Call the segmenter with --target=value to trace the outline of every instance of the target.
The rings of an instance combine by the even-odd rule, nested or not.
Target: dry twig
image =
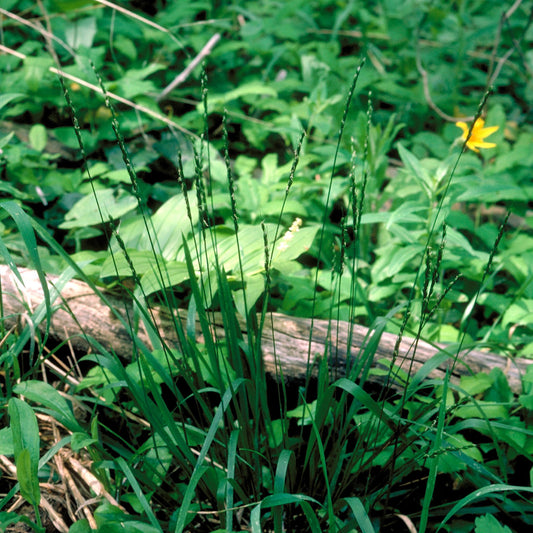
[[[497,51],[500,41],[502,28],[504,24],[515,12],[521,4],[523,0],[516,0],[512,6],[502,15],[495,40],[492,53],[490,59],[490,65],[488,71],[487,91],[492,86],[498,77],[503,67],[515,50],[519,49],[519,42],[513,39],[513,46],[501,57],[498,60],[495,67],[494,66]],[[456,117],[449,115],[440,109],[435,103],[432,98],[429,83],[428,74],[422,64],[420,56],[420,45],[422,41],[419,39],[416,46],[416,63],[417,69],[422,78],[424,96],[427,104],[443,119],[450,122],[466,121],[466,122],[475,120],[475,116],[461,117]]]
[[[209,40],[198,54],[180,74],[161,92],[157,98],[157,102],[161,100],[175,88],[186,80],[197,65],[201,62],[203,58],[210,54],[212,50],[221,37],[220,33],[215,33]]]
[[[174,128],[192,137],[197,138],[197,135],[181,126],[171,119],[144,106],[122,97],[112,92],[106,91],[106,95],[112,99],[160,121],[168,125],[171,129]],[[102,89],[98,86],[90,83],[76,76],[67,73],[60,69],[53,67],[49,67],[49,71],[53,73],[87,88],[99,94],[103,94]],[[24,60],[27,56],[26,55],[0,44],[0,51],[17,57]]]

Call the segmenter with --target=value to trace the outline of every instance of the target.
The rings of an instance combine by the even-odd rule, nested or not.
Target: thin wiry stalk
[[[347,244],[346,227],[346,217],[342,217],[341,224],[341,233],[340,240],[338,244],[338,250],[335,249],[335,245],[333,245],[333,255],[334,259],[331,274],[332,297],[330,307],[329,315],[330,329],[333,316],[333,310],[336,303],[336,315],[334,320],[335,326],[335,334],[337,339],[339,337],[340,325],[340,319],[342,282],[344,270],[345,252]],[[338,370],[338,347],[331,343],[333,353],[330,354],[334,367]],[[335,379],[339,376],[335,375]]]
[[[269,303],[271,283],[272,283],[270,267],[269,246],[268,236],[264,221],[260,221],[263,235],[264,252],[265,286],[262,310],[260,317],[256,339],[255,354],[256,357],[255,368],[260,368],[262,359],[261,348],[261,333],[263,330],[264,324],[267,319],[267,310]],[[283,446],[288,448],[288,421],[286,417],[287,407],[287,393],[284,375],[282,369],[281,362],[278,360],[276,348],[276,336],[273,334],[272,339],[275,362],[276,381],[278,385],[276,389],[279,407],[279,420],[283,427],[282,432]],[[256,388],[263,384],[262,374],[255,374]],[[274,326],[272,315],[270,315],[270,327],[273,332]],[[264,405],[268,405],[265,400]]]
[[[354,77],[346,98],[343,115],[339,130],[328,189],[326,195],[325,205],[321,228],[319,233],[318,248],[318,254],[317,261],[319,262],[321,257],[324,244],[328,207],[329,205],[337,159],[349,111],[351,106],[351,102],[360,73],[365,62],[365,58],[363,58],[356,70]],[[308,383],[311,358],[311,350],[313,331],[313,322],[316,306],[316,293],[312,300],[311,319],[309,341],[309,347],[307,357],[307,369],[306,383]],[[316,288],[318,284],[318,268],[315,274],[314,284]]]
[[[145,199],[143,198],[138,185],[138,180],[136,171],[130,159],[128,151],[121,133],[120,128],[115,110],[108,96],[102,79],[98,73],[92,61],[91,66],[102,90],[106,107],[111,111],[111,124],[119,147],[121,152],[123,161],[129,177],[131,185],[139,207],[151,248],[154,253],[154,263],[162,291],[163,299],[168,309],[172,308],[168,298],[168,291],[164,290],[165,284],[164,266],[158,256],[157,252],[159,248],[157,236],[153,234],[153,227],[151,228]],[[146,302],[146,297],[141,283],[140,289]]]
[[[105,221],[104,213],[99,202],[94,183],[94,179],[90,171],[84,144],[81,135],[81,129],[77,117],[77,111],[71,98],[68,90],[61,76],[59,80],[62,87],[65,100],[70,111],[74,130],[88,177],[99,215],[101,220]],[[127,306],[125,306],[125,311],[126,319],[130,331],[134,331],[133,319]],[[110,236],[109,229],[112,225],[108,225],[104,222],[103,227],[106,242],[110,242]],[[118,277],[118,268],[114,254],[111,252],[111,257],[114,267]],[[134,341],[133,348],[136,360],[138,355],[138,345]],[[136,277],[136,271],[132,269],[133,276]]]
[[[435,215],[426,240],[425,249],[429,247],[434,234],[439,215],[442,210],[444,203],[446,197],[459,162],[466,148],[466,145],[472,134],[475,123],[480,116],[485,106],[491,91],[484,92],[484,94],[466,138],[461,151],[457,157],[451,170],[435,213]],[[418,279],[421,269],[420,265],[415,274],[415,278],[412,283],[400,329],[394,349],[391,364],[394,365],[399,354],[399,348],[411,314],[411,307],[414,300],[415,291],[418,283]],[[422,257],[421,263],[425,260]],[[386,386],[387,388],[390,383],[387,383]]]
[[[356,187],[355,148],[352,148],[352,165],[350,173],[350,183],[352,218],[354,231],[353,244],[354,249],[351,267],[350,302],[350,313],[349,320],[350,324],[355,323],[355,315],[357,288],[360,286],[357,280],[358,272],[358,249],[360,244],[361,232],[361,222],[365,198],[366,188],[368,181],[368,163],[367,163],[369,144],[370,130],[373,112],[372,99],[371,91],[368,96],[367,118],[366,133],[362,157],[362,180],[359,195]],[[346,355],[347,365],[347,375],[349,375],[352,355],[351,350],[353,335],[352,328],[350,328],[347,344],[348,350]],[[360,294],[364,298],[363,290],[359,290]],[[368,310],[368,305],[365,297],[365,305]]]
[[[452,167],[441,197],[426,240],[425,251],[429,250],[431,241],[433,237],[438,219],[438,216],[441,211],[458,164],[466,148],[466,145],[472,134],[475,123],[480,116],[486,104],[490,91],[486,91],[481,101],[462,148]],[[393,370],[395,363],[399,355],[399,349],[403,336],[411,315],[411,309],[422,265],[420,265],[415,274],[415,278],[412,284],[403,318],[394,348],[390,367],[391,371],[388,375],[384,390],[388,389],[394,373]],[[396,468],[396,461],[399,455],[396,450],[397,448],[397,440],[394,446],[395,450],[389,472],[389,487],[392,486],[392,478]],[[411,363],[413,362],[420,337],[422,323],[420,323],[418,333],[413,344]],[[464,334],[457,348],[455,357],[453,358],[452,367],[456,364],[464,338]],[[402,402],[405,401],[408,388],[408,384],[406,382],[402,396]],[[387,491],[387,505],[390,497],[390,491]],[[410,380],[410,374],[407,374],[407,379]],[[421,259],[423,264],[424,258]]]
[[[468,312],[468,309],[473,310],[477,304],[478,301],[485,288],[485,284],[491,271],[493,262],[501,240],[505,232],[508,219],[511,213],[508,212],[503,222],[501,223],[497,237],[491,250],[487,264],[484,270],[479,289],[476,292],[473,299],[469,304],[465,313]],[[472,318],[472,313],[469,312],[465,321],[464,318],[461,323],[461,332],[459,344],[456,357],[453,359],[452,370],[454,369],[457,362],[459,352],[466,336],[469,324]]]
[[[122,135],[114,107],[111,103],[102,80],[92,62],[90,63],[104,95],[106,107],[110,110],[112,119],[111,124],[127,171],[131,182],[133,191],[138,203],[146,232],[153,253],[153,257],[164,303],[169,310],[175,307],[175,301],[171,292],[165,288],[170,285],[169,275],[164,263],[160,260],[161,251],[158,239],[151,219],[148,214],[146,203],[140,192],[136,171],[132,163]],[[164,340],[158,328],[153,328],[163,350],[167,372],[171,375],[174,364],[173,357],[167,344]],[[186,345],[182,323],[171,313],[175,331],[182,347]],[[149,315],[151,325],[156,323],[152,308],[148,304],[148,299],[141,282],[138,286]],[[127,251],[124,249],[127,261],[133,266],[128,257]],[[139,367],[139,374],[142,379],[143,373]],[[139,355],[136,351],[135,358]]]
[[[231,210],[235,234],[235,238],[237,249],[238,262],[244,301],[245,317],[248,327],[248,342],[249,346],[254,346],[253,333],[253,329],[250,321],[248,303],[246,296],[246,290],[244,274],[243,261],[242,253],[239,236],[239,228],[238,215],[235,197],[235,188],[234,179],[229,156],[229,142],[227,126],[227,115],[224,111],[222,126],[223,131],[224,153],[224,158],[226,169],[228,185],[228,192],[230,200]]]
[[[132,185],[140,207],[148,236],[154,253],[154,259],[158,269],[161,282],[163,279],[163,268],[160,264],[155,250],[155,246],[159,247],[157,242],[152,239],[153,226],[151,227],[150,221],[147,219],[146,210],[138,188],[135,170],[132,164],[120,132],[117,118],[108,98],[106,96],[106,104],[110,109],[112,113],[112,123],[115,134],[122,153],[124,162],[131,180]],[[139,287],[143,295],[145,303],[147,299],[142,286],[120,236],[115,232],[113,232],[118,243],[121,247],[130,266],[132,274],[137,281]],[[158,330],[156,330],[164,350],[166,360],[167,370],[171,375],[173,362],[171,360],[171,355]],[[175,326],[182,345],[184,345],[184,338],[180,322],[180,324]],[[77,134],[81,149],[86,161],[85,153],[79,132],[76,129],[77,120],[74,120],[75,130]],[[137,348],[137,344],[134,342],[134,349],[137,355],[133,358],[141,365],[141,358]],[[149,377],[147,373],[139,366],[139,374],[142,384],[145,376]],[[163,290],[163,295],[168,307],[170,307],[167,297],[167,291]],[[127,318],[130,323],[130,328],[133,329],[132,320],[127,309]],[[152,323],[156,323],[152,314],[152,310],[148,307]],[[95,70],[105,96],[105,89],[101,80]],[[154,440],[154,448],[156,451],[156,457],[159,457],[158,448]],[[143,406],[142,396],[137,395],[137,400]],[[178,398],[180,396],[173,383],[174,393]],[[111,253],[113,261],[115,265],[115,271],[118,272],[113,253]],[[147,387],[154,393],[156,392],[154,386]],[[154,427],[152,438],[155,439],[155,433],[158,430]],[[100,215],[103,220],[103,216],[100,206],[99,208]],[[72,105],[73,114],[75,119],[75,111]],[[91,184],[94,192],[94,186],[91,179]],[[98,202],[97,195],[95,194],[96,201]],[[154,394],[157,400],[158,394]],[[143,411],[150,412],[150,409]],[[181,402],[178,403],[180,409]],[[145,389],[144,385],[141,390]],[[107,238],[109,242],[109,234]]]
[[[294,151],[293,161],[287,182],[286,188],[276,226],[274,236],[272,242],[272,250],[270,255],[271,261],[273,257],[279,230],[282,225],[282,218],[284,214],[286,203],[288,199],[289,193],[293,184],[295,175],[300,159],[300,155],[305,135],[305,131],[302,131]],[[271,263],[269,263],[269,268],[271,267]]]

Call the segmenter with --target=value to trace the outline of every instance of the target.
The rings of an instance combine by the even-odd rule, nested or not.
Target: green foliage
[[[485,515],[480,517],[476,518],[475,523],[476,528],[475,529],[475,533],[511,533],[511,530],[506,526],[502,526],[498,520],[494,516],[490,515]]]
[[[36,417],[31,407],[21,400],[11,397],[8,407],[14,454],[20,493],[27,502],[32,505],[35,511],[39,528],[41,523],[38,509],[41,497],[38,476],[40,448],[39,430]]]
[[[520,395],[514,395],[502,371],[428,381],[430,371],[451,359],[451,377],[462,349],[486,346],[501,353],[531,357],[533,342],[533,244],[530,205],[533,132],[528,124],[531,96],[531,2],[515,3],[504,18],[497,3],[314,1],[225,3],[203,1],[154,3],[152,17],[141,15],[125,1],[120,8],[83,1],[7,2],[3,6],[3,54],[0,58],[0,254],[16,274],[18,264],[36,269],[44,289],[44,303],[27,309],[28,319],[18,331],[2,329],[2,399],[10,420],[0,432],[0,453],[14,457],[19,482],[0,503],[0,528],[30,519],[2,510],[17,490],[35,509],[39,529],[39,471],[63,445],[88,454],[97,480],[118,505],[102,499],[94,511],[96,531],[376,531],[389,529],[392,515],[407,514],[420,530],[459,530],[468,519],[477,531],[511,531],[502,523],[510,516],[531,527],[530,480],[521,475],[533,458],[533,371],[528,368]],[[335,347],[316,358],[317,378],[294,387],[265,380],[260,341],[271,311],[331,321],[332,339],[337,318],[374,328],[364,350],[353,354],[344,378],[333,379],[327,366]],[[78,359],[83,369],[75,385],[52,366],[54,385],[45,383],[41,368],[50,359],[48,327],[62,288],[75,275],[86,281],[131,335],[132,355],[126,362],[89,338],[92,352]],[[412,376],[397,358],[371,369],[384,330],[449,345]],[[490,138],[497,146],[477,154],[464,152],[452,116],[481,115],[499,130]],[[42,455],[35,410],[51,417],[72,434]],[[174,317],[176,343],[170,346],[154,323],[151,308],[156,301],[172,314],[180,307],[185,319]],[[170,91],[164,90],[217,32],[221,36],[206,58]],[[119,288],[131,302],[125,317],[96,286]],[[386,385],[375,393],[367,377],[381,375]],[[94,531],[86,520],[71,525],[71,533]],[[47,289],[45,274],[61,275],[53,288]],[[139,327],[147,330],[150,346],[138,340]],[[16,16],[47,23],[25,27]],[[505,211],[513,211],[512,228],[506,227]],[[415,500],[416,511],[403,509],[407,499]],[[59,85],[56,68],[67,74]],[[480,517],[477,499],[486,502]],[[73,406],[83,406],[84,420]]]

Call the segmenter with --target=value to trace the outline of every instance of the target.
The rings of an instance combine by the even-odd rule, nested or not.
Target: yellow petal
[[[469,128],[465,122],[459,121],[460,122],[456,122],[456,126],[463,130],[463,133],[468,133]]]
[[[495,126],[491,127],[483,128],[483,130],[478,132],[477,133],[479,137],[484,138],[489,136],[495,132],[499,129],[499,126]]]
[[[466,143],[466,147],[476,152],[479,152],[479,148],[492,148],[497,145],[494,143],[488,143],[483,140],[488,137],[498,130],[499,126],[494,126],[486,128],[484,127],[485,121],[481,118],[476,119],[476,120],[471,128],[464,122],[460,121],[455,124],[463,131],[461,137]]]
[[[474,143],[476,147],[483,148],[493,148],[497,146],[496,143],[492,143],[481,141],[477,141]]]

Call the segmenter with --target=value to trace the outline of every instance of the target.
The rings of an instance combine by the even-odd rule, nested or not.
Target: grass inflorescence
[[[202,67],[197,115],[202,131],[199,137],[186,137],[170,128],[175,170],[167,197],[163,186],[151,197],[121,130],[121,115],[115,108],[98,67],[93,68],[127,177],[119,187],[134,199],[135,206],[120,215],[103,191],[83,135],[83,119],[63,78],[60,82],[87,177],[87,195],[98,214],[105,248],[101,256],[67,251],[46,226],[13,199],[0,201],[22,238],[17,247],[0,242],[0,252],[10,270],[23,310],[18,326],[0,324],[3,395],[8,410],[0,444],[2,454],[13,459],[15,480],[0,499],[0,526],[23,522],[36,531],[44,531],[42,519],[44,479],[58,477],[84,501],[84,517],[71,527],[71,532],[124,528],[129,531],[378,532],[406,527],[421,532],[459,526],[468,518],[477,532],[487,525],[504,532],[499,520],[516,525],[533,523],[529,485],[508,464],[531,465],[533,433],[528,425],[532,406],[530,380],[513,393],[501,368],[481,375],[463,369],[463,352],[495,330],[474,333],[481,302],[492,298],[505,311],[492,288],[499,270],[509,257],[498,252],[506,239],[507,214],[496,231],[476,234],[485,247],[482,253],[472,249],[472,264],[461,273],[461,229],[472,225],[451,209],[465,196],[456,179],[482,164],[475,158],[462,168],[468,136],[461,149],[447,155],[441,167],[403,147],[398,149],[405,174],[393,175],[383,162],[399,129],[393,116],[374,124],[379,108],[373,95],[357,99],[366,58],[356,68],[338,111],[338,134],[318,148],[312,144],[320,132],[302,119],[291,124],[291,149],[261,161],[262,178],[247,174],[247,156],[232,157],[231,112],[214,113],[218,95],[210,95],[209,62]],[[125,331],[128,354],[92,335],[62,292],[76,276],[82,281],[112,322]],[[22,248],[43,289],[42,302],[35,306],[25,292],[19,255]],[[59,308],[80,330],[50,350],[55,334],[53,319]],[[17,493],[31,506],[31,512],[6,510]],[[52,253],[64,272],[47,285]],[[65,229],[80,232],[73,204]],[[490,95],[485,90],[473,122],[482,116]],[[327,88],[319,79],[315,105],[326,99]],[[526,269],[522,263],[512,263],[508,270],[520,277]],[[433,343],[433,356],[423,359],[426,337]],[[395,337],[384,350],[382,340],[393,331]],[[76,470],[81,490],[72,483],[72,467]],[[478,498],[486,505],[478,524]],[[304,189],[312,199],[292,199]],[[252,84],[249,95],[266,94]],[[305,368],[294,377],[291,373],[298,364]],[[69,530],[62,517],[57,530]],[[348,127],[357,130],[347,143]],[[367,56],[377,64],[371,47]],[[394,190],[384,201],[386,187]],[[341,215],[333,216],[335,202]]]

